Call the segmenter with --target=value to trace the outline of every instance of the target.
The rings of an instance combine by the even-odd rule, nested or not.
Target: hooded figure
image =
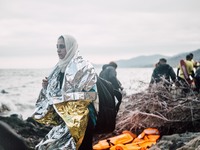
[[[76,41],[72,36],[68,35],[63,35],[58,38],[57,46],[57,50],[59,58],[59,61],[56,65],[53,70],[48,77],[46,83],[47,83],[46,87],[44,86],[39,95],[38,99],[36,103],[36,108],[33,117],[36,121],[45,124],[50,124],[55,126],[51,130],[45,137],[35,148],[40,150],[47,149],[53,150],[56,149],[63,149],[78,150],[83,141],[85,135],[86,128],[90,125],[91,129],[95,125],[96,121],[95,111],[93,103],[97,97],[96,81],[97,79],[95,71],[93,66],[87,61],[78,55],[78,45]],[[91,149],[87,147],[86,149]],[[92,140],[92,137],[89,138]]]
[[[118,90],[116,91],[121,91],[123,90],[121,82],[118,80],[117,75],[116,68],[117,70],[117,64],[114,62],[112,61],[108,64],[103,65],[102,70],[99,75],[99,77],[100,77],[110,82],[111,82],[112,85],[114,89]]]

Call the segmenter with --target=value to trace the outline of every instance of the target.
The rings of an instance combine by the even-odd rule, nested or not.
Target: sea
[[[44,77],[48,76],[51,71],[51,69],[0,69],[0,109],[3,105],[8,107],[10,111],[7,111],[2,114],[0,111],[0,115],[7,115],[16,114],[20,115],[23,119],[26,119],[32,115],[34,111],[35,107],[35,103],[37,99],[42,86],[41,84]],[[130,95],[140,92],[144,91],[148,87],[151,77],[152,72],[154,68],[117,68],[117,76],[121,83],[127,96]],[[95,69],[98,75],[101,70],[101,68],[97,68]]]

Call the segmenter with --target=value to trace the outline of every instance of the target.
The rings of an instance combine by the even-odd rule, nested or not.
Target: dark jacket
[[[195,73],[195,78],[200,78],[200,67],[198,67]]]
[[[170,81],[170,77],[171,79],[174,83],[176,79],[176,75],[173,69],[170,65],[166,64],[159,64],[154,70],[152,74],[151,80],[150,82],[151,84],[155,82],[157,83],[161,81],[161,77],[165,76],[164,77],[165,79],[169,81]]]
[[[100,77],[112,83],[112,84],[114,88],[115,89],[117,90],[122,89],[121,84],[117,78],[117,74],[116,69],[112,66],[108,65],[104,65],[102,68],[102,70],[99,75],[99,77]]]
[[[105,78],[104,79],[105,74],[105,70],[107,66],[108,68],[109,64],[106,64],[102,66],[102,70],[99,75],[99,77],[103,78],[104,80]]]

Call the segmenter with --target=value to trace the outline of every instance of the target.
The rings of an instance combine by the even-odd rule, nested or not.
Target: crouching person
[[[161,58],[157,64],[154,70],[153,71],[150,83],[150,88],[153,83],[158,83],[162,81],[163,81],[165,86],[169,86],[170,85],[176,81],[176,75],[172,67],[168,64],[167,65],[167,60],[165,58]]]

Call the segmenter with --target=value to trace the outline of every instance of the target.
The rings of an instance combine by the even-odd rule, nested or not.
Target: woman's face
[[[66,48],[64,41],[64,39],[63,38],[59,38],[57,42],[57,52],[60,59],[63,59],[65,57],[66,53],[67,53]]]

